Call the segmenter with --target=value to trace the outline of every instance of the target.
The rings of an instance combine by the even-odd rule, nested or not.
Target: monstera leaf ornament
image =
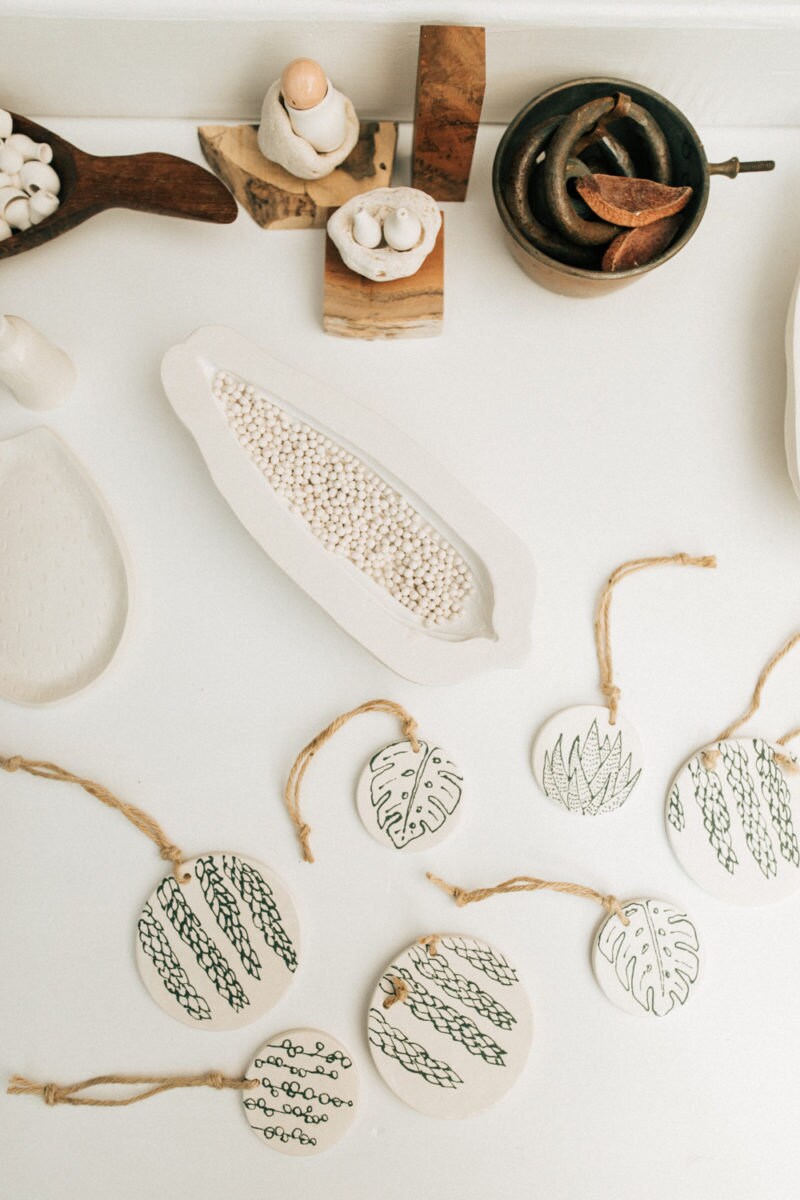
[[[461,771],[440,747],[420,740],[416,751],[409,740],[401,740],[385,747],[372,756],[362,772],[357,787],[357,807],[365,827],[377,840],[398,850],[422,850],[435,845],[453,829],[460,815],[463,779]]]
[[[628,1012],[663,1017],[681,1007],[687,1002],[698,979],[700,967],[700,948],[696,927],[686,913],[661,900],[649,898],[629,901],[622,905],[626,926],[618,913],[612,913],[602,924],[595,939],[592,958],[594,972],[600,986],[613,1003]]]

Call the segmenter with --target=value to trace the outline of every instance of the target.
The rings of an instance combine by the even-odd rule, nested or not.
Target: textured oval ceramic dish
[[[0,443],[0,696],[20,704],[39,705],[58,701],[87,687],[103,673],[114,656],[125,631],[129,609],[129,589],[125,555],[106,505],[88,476],[63,443],[51,431],[40,428]]]
[[[528,652],[535,574],[529,552],[516,536],[440,467],[424,449],[378,415],[313,379],[273,359],[229,329],[207,326],[167,352],[162,365],[162,380],[172,406],[196,440],[216,485],[255,540],[337,623],[398,674],[422,684],[447,684],[487,669],[518,664]],[[280,497],[239,441],[213,388],[220,372],[228,372],[255,388],[292,421],[301,422],[356,458],[411,505],[420,519],[456,552],[467,567],[472,588],[460,612],[452,619],[428,626],[345,556],[330,552],[311,531],[309,523]]]
[[[798,275],[789,309],[786,332],[787,390],[785,417],[785,443],[788,469],[795,491],[800,499],[800,423],[798,423],[798,387],[797,370],[800,363],[800,312],[798,312],[798,296],[800,292],[800,275]]]

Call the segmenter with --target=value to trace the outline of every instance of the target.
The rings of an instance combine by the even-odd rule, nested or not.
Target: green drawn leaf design
[[[573,740],[565,767],[563,753],[563,735],[559,734],[552,751],[545,752],[543,768],[543,787],[548,797],[571,812],[593,815],[613,811],[627,801],[641,774],[641,768],[631,777],[632,753],[623,759],[624,750],[621,730],[612,743],[607,735],[601,743],[596,719],[583,740],[578,736]]]
[[[718,862],[733,876],[739,861],[732,845],[730,815],[721,784],[714,771],[708,771],[704,766],[699,755],[689,761],[688,768],[692,780],[695,800],[700,808],[708,840],[716,855]]]
[[[290,937],[283,924],[282,917],[272,889],[263,876],[246,862],[233,855],[222,855],[223,871],[228,877],[236,890],[250,910],[254,926],[261,932],[268,947],[282,960],[289,971],[293,973],[297,970],[297,953]]]
[[[152,907],[148,904],[144,908],[138,923],[138,935],[140,944],[145,955],[150,958],[165,988],[194,1020],[202,1020],[211,1019],[211,1010],[206,1000],[197,992],[169,944],[164,928],[153,913]]]
[[[195,872],[206,900],[215,918],[220,929],[226,936],[238,953],[246,972],[255,979],[261,979],[261,963],[251,944],[246,928],[241,924],[239,907],[235,898],[226,886],[218,867],[210,854],[196,860]]]
[[[186,901],[175,879],[170,876],[161,881],[156,893],[164,913],[179,937],[194,954],[199,967],[203,970],[220,995],[237,1012],[250,1003],[232,968],[213,940],[207,935],[196,914]]]
[[[735,798],[737,810],[742,826],[747,847],[765,878],[769,879],[777,875],[777,864],[770,836],[761,813],[760,802],[749,768],[749,759],[744,746],[735,742],[720,742],[719,747],[729,786]]]
[[[659,1016],[667,1015],[678,1004],[684,1004],[699,973],[699,946],[696,928],[687,916],[667,909],[660,901],[648,899],[624,905],[624,912],[630,923],[627,927],[613,916],[605,923],[598,939],[598,949],[605,959],[614,966],[617,979],[626,991],[630,993],[644,1011]]]
[[[778,836],[780,854],[786,862],[796,867],[800,866],[800,849],[792,818],[791,795],[782,769],[775,757],[775,753],[772,747],[760,739],[754,739],[753,743],[756,754],[756,768],[761,781],[761,792],[767,804],[773,826]]]
[[[678,785],[675,783],[670,793],[668,803],[667,818],[669,822],[677,832],[682,832],[685,827],[685,814]]]
[[[423,835],[437,832],[460,803],[463,779],[457,768],[439,747],[420,742],[420,752],[415,754],[409,742],[404,740],[384,748],[370,760],[370,798],[379,826],[387,835],[396,848],[401,849]]]
[[[379,1009],[370,1008],[368,1018],[368,1041],[388,1057],[398,1062],[406,1071],[421,1076],[427,1083],[446,1088],[456,1088],[463,1083],[462,1079],[445,1061],[434,1059],[421,1044],[414,1042],[401,1030],[391,1025]]]
[[[478,1013],[500,1029],[510,1030],[517,1020],[510,1011],[494,997],[476,983],[451,967],[446,956],[439,949],[435,955],[430,953],[424,948],[415,948],[410,952],[409,957],[416,971],[426,979],[437,984],[446,995]]]
[[[511,986],[520,981],[516,971],[500,953],[487,946],[477,944],[458,936],[448,936],[441,938],[440,944],[460,957],[474,968],[502,986]]]
[[[411,971],[393,964],[381,980],[379,986],[387,996],[394,996],[396,991],[392,977],[403,979],[409,987],[404,1003],[415,1018],[421,1021],[431,1023],[437,1031],[464,1045],[470,1054],[481,1057],[486,1063],[504,1068],[506,1051],[490,1036],[483,1033],[471,1019],[442,1000],[413,978]]]

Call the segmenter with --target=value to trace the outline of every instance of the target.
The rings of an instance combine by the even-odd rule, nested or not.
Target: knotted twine
[[[744,714],[732,723],[714,740],[716,744],[703,751],[702,757],[703,765],[709,770],[714,770],[719,761],[720,753],[716,745],[729,739],[748,722],[759,709],[765,685],[775,669],[800,641],[800,632],[796,632],[769,660],[758,677],[749,707]],[[775,759],[786,769],[793,772],[800,772],[800,767],[790,755],[776,754]],[[800,735],[800,726],[790,731],[777,740],[777,745],[784,745]]]
[[[715,556],[692,557],[684,552],[670,556],[651,557],[628,561],[617,567],[609,577],[600,596],[594,626],[594,635],[600,675],[600,688],[609,709],[609,724],[613,726],[616,722],[621,694],[613,679],[613,666],[610,636],[610,613],[613,590],[619,582],[631,575],[654,566],[669,565],[690,566],[704,568],[715,568],[717,564]]]
[[[468,890],[449,884],[429,871],[426,877],[437,886],[453,897],[459,907],[498,895],[548,890],[589,899],[599,904],[611,915],[616,915],[625,927],[630,923],[619,900],[613,895],[602,893],[592,888],[571,882],[551,881],[529,876],[516,876],[495,886]]]
[[[188,883],[191,877],[180,869],[185,859],[182,851],[170,841],[157,821],[141,809],[123,801],[97,782],[78,776],[51,762],[26,759],[22,756],[0,757],[0,768],[10,773],[21,770],[35,777],[75,784],[107,806],[120,812],[137,828],[153,841],[159,848],[161,858],[172,863],[175,879],[180,884]]]
[[[371,712],[380,712],[397,717],[401,723],[404,737],[410,742],[413,752],[418,753],[420,746],[416,734],[417,722],[402,706],[390,700],[376,699],[364,703],[338,717],[301,750],[292,767],[284,791],[284,800],[291,819],[296,829],[304,861],[311,863],[315,861],[310,848],[311,827],[303,820],[300,810],[300,789],[305,774],[314,756],[344,725],[357,716]]]
[[[48,1106],[63,1105],[101,1107],[125,1107],[174,1089],[204,1087],[220,1090],[226,1089],[247,1090],[259,1086],[256,1078],[231,1078],[214,1071],[202,1075],[186,1076],[105,1075],[64,1086],[52,1083],[39,1084],[20,1076],[12,1076],[7,1089],[8,1094],[16,1095],[23,1094],[40,1096]],[[148,1085],[145,1090],[120,1099],[108,1099],[82,1096],[78,1094],[86,1090],[107,1085],[137,1086]]]

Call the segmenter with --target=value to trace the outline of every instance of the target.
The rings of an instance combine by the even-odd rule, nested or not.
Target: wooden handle
[[[80,165],[79,187],[81,207],[87,204],[95,209],[119,207],[163,215],[221,223],[229,223],[235,220],[238,211],[235,199],[218,179],[200,166],[178,157],[158,152],[134,155],[103,157],[85,156]]]

